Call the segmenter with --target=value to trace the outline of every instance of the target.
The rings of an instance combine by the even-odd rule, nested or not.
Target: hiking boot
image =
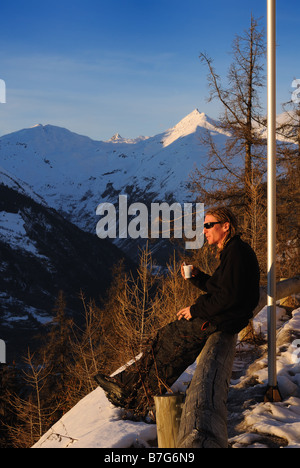
[[[93,377],[97,383],[104,391],[106,395],[110,402],[117,406],[123,407],[125,404],[128,397],[128,393],[126,393],[126,388],[119,382],[114,378],[100,373]]]

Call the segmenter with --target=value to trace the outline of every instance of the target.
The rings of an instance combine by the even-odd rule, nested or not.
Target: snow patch
[[[148,441],[156,438],[156,425],[140,422],[128,421],[122,421],[121,416],[122,410],[115,407],[108,401],[103,390],[99,388],[97,388],[84,398],[71,410],[62,417],[32,448],[105,448],[109,447],[116,448],[126,448],[131,446],[136,443],[147,448]]]
[[[34,244],[27,235],[24,225],[24,221],[19,213],[9,213],[1,210],[0,215],[0,240],[10,245],[14,249],[22,249],[36,256],[39,256],[39,253]]]

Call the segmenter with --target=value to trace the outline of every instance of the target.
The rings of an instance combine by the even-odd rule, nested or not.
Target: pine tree
[[[300,269],[300,104],[290,101],[283,106],[285,111],[284,116],[284,120],[279,125],[277,131],[283,140],[277,145],[278,151],[279,178],[277,186],[277,200],[278,230],[277,235],[280,253],[279,260],[279,271],[281,277],[289,277],[299,273]]]
[[[216,99],[221,105],[222,110],[218,126],[228,137],[225,147],[219,147],[208,130],[201,142],[209,148],[209,159],[207,164],[198,168],[192,175],[192,189],[207,206],[226,203],[234,207],[235,211],[239,211],[244,233],[251,244],[257,236],[258,219],[263,213],[263,194],[260,188],[265,170],[265,141],[261,138],[258,130],[264,121],[261,115],[261,109],[259,95],[264,83],[263,76],[263,59],[265,55],[264,34],[259,27],[258,21],[251,16],[250,28],[240,36],[236,36],[232,46],[233,61],[229,69],[227,86],[223,86],[220,78],[214,70],[213,61],[207,54],[201,52],[200,59],[208,68],[208,82],[210,90],[209,101]]]

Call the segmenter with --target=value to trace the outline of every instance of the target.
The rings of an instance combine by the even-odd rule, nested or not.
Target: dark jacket
[[[258,261],[254,252],[248,244],[241,240],[239,236],[234,236],[225,246],[220,255],[220,263],[212,276],[206,274],[201,272],[195,277],[190,280],[197,287],[207,293],[199,296],[194,305],[191,306],[190,310],[192,318],[199,317],[210,322],[211,324],[216,325],[218,330],[224,331],[235,334],[244,328],[248,323],[259,300],[259,281],[260,277]]]

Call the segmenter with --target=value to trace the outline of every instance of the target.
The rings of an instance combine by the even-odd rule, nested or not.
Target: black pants
[[[143,354],[141,358],[128,367],[123,371],[115,376],[128,390],[128,407],[133,407],[144,413],[153,405],[153,396],[167,392],[175,381],[176,381],[189,365],[193,364],[204,346],[209,336],[216,331],[216,327],[198,318],[188,321],[183,319],[173,322],[160,329],[152,342]]]

